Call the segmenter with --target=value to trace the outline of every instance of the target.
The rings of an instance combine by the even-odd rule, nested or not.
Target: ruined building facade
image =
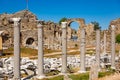
[[[3,41],[3,47],[12,47],[13,45],[13,33],[14,35],[13,28],[13,23],[10,19],[14,17],[19,17],[21,18],[20,37],[21,46],[25,46],[35,48],[37,48],[37,23],[38,19],[37,19],[36,15],[35,15],[31,12],[27,10],[22,10],[24,11],[20,11],[12,14],[3,13],[5,14],[0,14],[0,31],[3,31],[2,35]],[[89,45],[93,45],[94,42],[95,44],[95,36],[94,25],[90,23],[91,24],[85,24],[85,20],[80,18],[74,18],[72,19],[67,19],[67,35],[68,47],[71,48],[75,46],[77,44],[79,47],[80,40],[79,42],[80,38],[80,32],[82,28],[85,28],[86,34],[86,43]],[[39,22],[43,25],[44,33],[44,47],[50,49],[60,49],[61,47],[61,39],[62,33],[61,29],[62,29],[60,24],[49,21],[48,22],[42,21]],[[73,22],[77,22],[80,26],[77,32],[76,33],[76,34],[78,37],[77,41],[75,41],[71,39],[74,34],[75,34],[74,30],[70,27],[70,24]],[[111,24],[114,24],[114,22],[111,22]],[[120,24],[116,24],[119,26]],[[120,31],[120,28],[119,29]],[[109,30],[108,31],[109,33]]]

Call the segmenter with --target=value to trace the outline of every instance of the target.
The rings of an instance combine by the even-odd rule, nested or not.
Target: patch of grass
[[[61,52],[61,50],[57,50],[45,49],[44,52],[46,54],[56,52]]]
[[[35,49],[28,48],[22,47],[21,50],[21,56],[25,57],[32,56],[37,56],[37,52],[39,52]]]
[[[89,73],[84,73],[82,74],[72,75],[68,76],[73,80],[89,80]]]
[[[57,76],[59,77],[55,77],[47,80],[64,80],[63,76]]]
[[[60,72],[56,70],[57,71],[53,70],[55,71],[52,71],[46,74],[46,76],[51,76],[59,74]]]
[[[74,51],[76,52],[72,52],[66,53],[69,55],[76,55],[80,54],[80,51]]]
[[[82,73],[84,74],[71,75],[70,76],[71,79],[74,80],[89,80],[89,73]],[[99,78],[111,75],[112,73],[113,75],[115,71],[114,70],[110,70],[106,72],[99,72],[98,78],[99,76]]]
[[[115,71],[111,69],[108,70],[110,71],[103,72],[99,72],[98,78],[99,76],[99,78],[103,77],[108,76],[115,73]]]
[[[52,55],[45,56],[43,57],[52,58],[60,58],[61,54],[56,54]]]
[[[38,50],[24,47],[21,47],[21,56],[23,57],[36,56],[38,55]],[[1,56],[4,57],[9,57],[15,55],[13,54],[14,52],[13,46],[12,48],[10,48],[3,50],[3,52],[5,56]],[[60,50],[53,50],[48,49],[44,50],[44,53],[46,54],[56,52],[60,52]]]
[[[78,50],[79,48],[80,47],[75,47],[73,48],[67,48],[68,52],[70,50]]]
[[[63,76],[56,76],[58,77],[48,78],[50,79],[46,78],[40,80],[64,80]]]

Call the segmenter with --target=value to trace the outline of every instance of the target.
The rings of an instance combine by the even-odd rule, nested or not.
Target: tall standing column
[[[12,20],[14,23],[14,80],[21,80],[20,77],[20,23],[19,25],[20,18],[12,18]]]
[[[100,69],[100,30],[98,30],[100,29],[96,30],[96,62],[98,65],[98,69]]]
[[[67,22],[63,22],[61,23],[62,25],[62,69],[61,73],[63,74],[67,73],[67,38],[66,34],[67,32],[66,28]]]
[[[44,78],[45,77],[44,72],[44,67],[43,69],[44,62],[43,49],[43,26],[40,24],[37,25],[38,29],[38,73],[37,78],[40,79]]]
[[[103,54],[106,54],[106,32],[104,30],[104,49]]]
[[[113,25],[111,25],[111,68],[115,69],[115,26]]]
[[[87,72],[86,71],[85,66],[85,29],[83,27],[81,30],[81,36],[80,40],[81,38],[80,43],[80,60],[81,64],[80,67],[80,71],[78,72],[83,73]]]

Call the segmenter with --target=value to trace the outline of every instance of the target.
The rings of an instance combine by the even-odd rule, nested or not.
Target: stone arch
[[[69,19],[65,20],[67,21],[67,28],[69,29],[71,23],[73,22],[77,22],[79,25],[80,26],[77,31],[78,40],[80,40],[80,32],[82,28],[86,28],[85,21],[84,19],[80,18],[71,18],[73,19]],[[67,35],[68,39],[71,39],[72,36],[71,33],[68,33]]]
[[[77,22],[80,26],[80,28],[84,28],[85,27],[85,23],[84,19],[78,18],[75,18],[71,19],[67,19],[67,26],[70,27],[70,24],[73,22]]]

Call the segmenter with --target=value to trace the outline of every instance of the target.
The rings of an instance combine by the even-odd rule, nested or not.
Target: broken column
[[[61,23],[62,29],[62,69],[61,73],[63,74],[67,73],[67,35],[66,37],[67,29],[66,31],[67,22],[63,22]]]
[[[113,25],[111,25],[111,68],[114,69],[115,69],[115,26]]]
[[[98,78],[98,66],[96,62],[92,64],[90,68],[89,79],[90,80],[97,80]]]
[[[14,80],[21,80],[20,73],[20,25],[19,21],[22,19],[18,18],[12,18],[12,20],[14,23]]]
[[[43,49],[43,27],[40,23],[37,25],[38,29],[38,73],[37,78],[40,79],[44,78],[45,77],[44,72],[44,67],[43,69],[44,62]]]
[[[85,66],[85,29],[83,27],[81,30],[81,34],[80,47],[80,65],[81,63],[80,67],[80,71],[78,72],[83,73],[87,72],[86,71]]]
[[[96,62],[98,65],[98,69],[100,69],[100,30],[98,28],[96,31]]]

